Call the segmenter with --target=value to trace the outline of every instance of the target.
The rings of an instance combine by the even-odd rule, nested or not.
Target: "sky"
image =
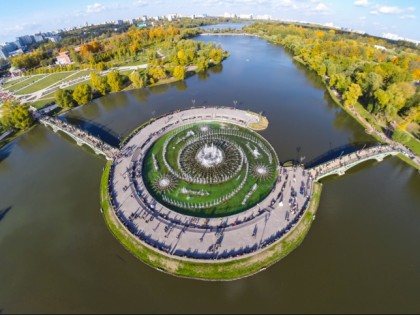
[[[380,36],[384,33],[396,34],[405,38],[416,40],[420,40],[420,0],[128,0],[124,1],[112,0],[68,0],[62,1],[40,0],[0,0],[0,43],[8,41],[14,41],[17,36],[30,35],[39,32],[51,31],[91,23],[98,23],[120,19],[138,18],[143,15],[152,16],[174,13],[185,15],[197,14],[220,15],[227,13],[263,15],[268,14],[273,18],[298,21],[304,21],[326,25],[349,28]]]

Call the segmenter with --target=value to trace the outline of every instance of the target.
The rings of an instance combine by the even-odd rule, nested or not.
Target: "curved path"
[[[254,254],[279,239],[292,228],[303,214],[309,202],[313,181],[313,176],[302,168],[279,168],[280,172],[276,183],[268,197],[252,208],[238,214],[221,218],[197,218],[177,213],[156,202],[144,186],[141,174],[143,157],[152,144],[162,135],[184,124],[209,121],[226,122],[245,126],[259,119],[257,114],[231,108],[217,108],[194,108],[169,114],[149,123],[128,140],[116,156],[112,165],[109,181],[109,193],[113,208],[120,222],[139,242],[156,250],[165,255],[176,256],[180,259],[208,262],[215,260],[231,260]],[[295,197],[291,197],[295,191]]]

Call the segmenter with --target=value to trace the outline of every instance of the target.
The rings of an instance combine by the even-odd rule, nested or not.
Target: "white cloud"
[[[329,10],[328,6],[323,3],[319,3],[313,10],[317,12],[324,13],[329,12],[330,8]]]
[[[408,14],[406,15],[401,15],[400,18],[403,19],[416,19],[416,16],[412,14]]]
[[[373,15],[379,15],[379,12],[376,10],[371,10],[369,13]]]
[[[368,18],[365,16],[361,16],[360,15],[359,20],[365,20]]]
[[[138,0],[134,1],[134,6],[138,7],[142,7],[150,5],[149,4],[147,0]],[[156,2],[155,3],[156,5]]]
[[[402,9],[396,6],[379,6],[377,10],[379,13],[386,14],[397,14],[402,12]]]
[[[24,23],[18,24],[3,28],[0,28],[0,35],[5,36],[10,34],[14,34],[19,32],[21,32],[19,33],[28,31],[32,29],[35,29],[41,26],[42,25],[36,22],[31,22],[33,23]]]
[[[408,11],[412,12],[416,10],[417,9],[413,6],[411,6],[407,8],[407,12]]]
[[[368,0],[355,0],[354,3],[354,5],[359,6],[363,6],[365,7],[369,5],[370,3],[369,4]]]
[[[93,3],[95,4],[89,5],[87,7],[86,12],[89,13],[98,13],[105,10],[106,8],[103,4],[97,3]]]

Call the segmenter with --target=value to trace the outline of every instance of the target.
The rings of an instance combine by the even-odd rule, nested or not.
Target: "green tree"
[[[72,91],[67,89],[59,89],[55,91],[54,95],[56,103],[60,106],[66,108],[70,108],[74,106],[75,104],[72,93]]]
[[[30,127],[33,123],[33,118],[31,113],[29,110],[29,105],[25,104],[20,104],[13,102],[5,101],[2,107],[2,111],[3,117],[2,115],[1,122],[3,126],[7,128],[12,128],[24,130]]]
[[[146,84],[146,81],[143,75],[138,71],[133,71],[130,75],[130,80],[135,88],[144,88]]]
[[[185,66],[176,66],[173,71],[173,75],[176,79],[181,80],[185,79],[186,70]]]
[[[343,94],[344,103],[346,106],[350,106],[354,105],[362,94],[360,86],[358,84],[352,83],[349,87],[347,91]]]
[[[340,93],[343,93],[348,87],[350,83],[349,84],[349,80],[343,73],[339,73],[339,74],[332,75],[331,79],[330,80],[330,85],[335,87]]]
[[[406,82],[399,82],[390,85],[387,90],[391,97],[390,101],[393,106],[396,107],[397,111],[398,111],[403,108],[409,98],[415,94],[415,90],[414,86],[410,83]]]
[[[77,86],[73,92],[73,99],[78,103],[76,104],[82,105],[87,103],[91,101],[92,99],[92,88],[87,84],[82,84]]]
[[[102,77],[98,74],[95,72],[93,72],[90,74],[91,78],[91,83],[93,88],[97,90],[100,94],[104,95],[107,94],[110,88],[107,82],[107,78],[106,77]]]
[[[198,58],[196,63],[197,67],[197,71],[202,71],[208,69],[209,63],[207,59],[203,56]]]
[[[120,75],[118,71],[112,71],[108,73],[107,78],[107,82],[110,87],[112,92],[118,92],[122,90],[123,86],[123,79],[121,75]]]

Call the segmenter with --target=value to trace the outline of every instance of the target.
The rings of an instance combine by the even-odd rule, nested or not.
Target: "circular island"
[[[116,238],[132,253],[147,264],[166,272],[186,277],[211,280],[231,280],[251,275],[279,260],[300,244],[309,228],[316,210],[317,198],[312,198],[315,202],[310,205],[311,196],[320,194],[319,186],[313,182],[311,174],[300,167],[281,167],[275,151],[266,139],[250,129],[261,119],[261,115],[232,108],[211,107],[207,108],[195,108],[169,113],[144,124],[127,137],[113,161],[108,163],[103,174],[101,189],[102,209],[108,226]]]

